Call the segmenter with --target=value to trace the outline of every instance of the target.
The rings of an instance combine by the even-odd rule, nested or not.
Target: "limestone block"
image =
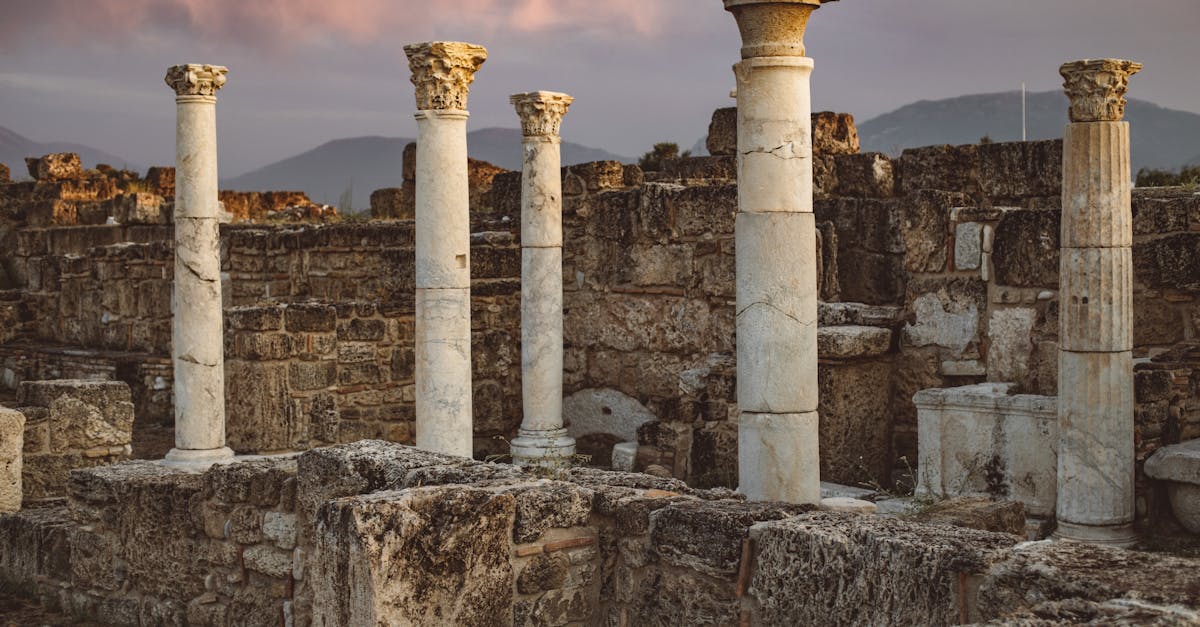
[[[817,400],[815,364],[817,360],[817,306],[815,252],[804,252],[816,242],[813,215],[804,213],[738,213],[737,220],[737,321],[738,400],[742,411],[778,413],[816,411]]]
[[[824,511],[838,512],[850,514],[875,514],[878,509],[876,504],[869,501],[847,497],[826,497],[821,500],[820,509]]]
[[[1200,231],[1151,239],[1140,243],[1134,250],[1134,277],[1136,286],[1156,289],[1171,288],[1192,291],[1200,290],[1200,255],[1195,251],[1200,250]]]
[[[82,167],[79,155],[75,153],[50,153],[39,158],[31,157],[26,157],[25,162],[30,176],[37,181],[50,181],[76,179],[82,177]]]
[[[737,107],[729,107],[715,110],[712,116],[706,140],[706,146],[710,155],[717,156],[733,155],[737,154]]]
[[[374,190],[370,197],[370,205],[371,217],[377,219],[413,219],[413,214],[405,215],[402,210],[403,204],[404,189],[392,187]]]
[[[894,185],[893,164],[883,153],[868,153],[866,154],[846,154],[835,157],[837,185],[834,192],[840,196],[868,198],[891,198],[894,194]]]
[[[1012,210],[1004,213],[996,227],[994,238],[992,258],[995,275],[994,282],[998,285],[1017,287],[1057,288],[1059,284],[1060,234],[1060,212],[1056,210]]]
[[[8,408],[0,407],[0,513],[14,512],[20,510],[23,497],[22,486],[22,470],[25,418],[22,413]]]
[[[636,441],[630,441],[628,442],[619,442],[613,446],[611,467],[613,471],[629,472],[633,472],[639,446]]]
[[[594,434],[608,434],[619,437],[624,441],[636,442],[638,438],[638,427],[658,419],[656,416],[635,399],[616,390],[588,388],[574,393],[563,400],[563,418],[568,435],[577,439]]]
[[[927,523],[944,524],[993,532],[1009,534],[1022,537],[1026,535],[1026,513],[1024,505],[1019,501],[995,500],[988,497],[968,496],[948,499],[933,504],[903,518],[910,520]]]
[[[416,323],[415,334],[417,446],[424,449],[468,457],[472,456],[472,410],[470,310],[470,288],[440,289],[417,288],[416,297]]]
[[[977,146],[979,187],[982,194],[994,203],[1009,202],[1016,204],[1020,200],[1031,198],[1060,198],[1063,180],[1062,162],[1063,144],[1061,139],[1020,142],[996,142]]]
[[[904,196],[924,190],[937,190],[975,195],[979,190],[979,162],[978,147],[973,145],[954,146],[945,145],[905,149],[897,163],[897,194]]]
[[[880,385],[881,381],[890,381],[893,376],[893,365],[884,360],[864,360],[851,362],[823,363],[819,367],[820,416],[819,441],[821,477],[828,481],[854,485],[879,482],[890,475],[895,457],[892,439],[894,425],[893,410],[893,392],[888,385]]]
[[[743,558],[743,541],[748,538],[751,527],[762,522],[780,520],[812,511],[814,506],[772,502],[752,503],[730,500],[707,501],[692,500],[672,503],[650,514],[650,544],[659,559],[672,566],[699,572],[712,577],[731,578],[737,574]]]
[[[1038,317],[1037,310],[1023,307],[993,308],[988,323],[988,349],[987,353],[988,373],[990,381],[1024,381],[1029,370],[1034,345],[1031,339],[1033,329]]]
[[[892,331],[887,328],[851,325],[840,325],[836,326],[822,326],[818,328],[818,354],[823,358],[857,358],[877,356],[888,352],[891,344]]]
[[[1060,281],[1060,342],[1063,350],[1086,352],[1096,351],[1115,352],[1133,350],[1133,261],[1131,248],[1063,248]]]
[[[811,119],[813,134],[813,155],[846,155],[857,154],[860,149],[859,137],[853,115],[846,113],[824,112],[812,113]]]
[[[922,280],[914,279],[907,284],[915,320],[905,324],[902,333],[904,343],[911,346],[936,346],[949,349],[951,355],[957,357],[962,355],[972,343],[978,340],[981,323],[980,316],[986,309],[986,284],[976,279],[938,279]]]
[[[1009,394],[1010,384],[987,383],[970,386],[921,390],[914,396],[918,425],[918,494],[946,497],[978,494],[1021,501],[1033,516],[1052,516],[1055,508],[1057,480],[1058,425],[1057,404],[1054,397]]]
[[[4,164],[0,163],[0,184],[6,184],[11,182],[10,174],[10,170],[8,166]]]
[[[947,265],[949,232],[949,218],[952,207],[964,204],[967,200],[964,195],[924,190],[904,197],[900,206],[900,233],[904,248],[904,268],[910,272],[941,272]]]
[[[1200,439],[1194,439],[1189,441],[1160,448],[1146,460],[1144,469],[1147,476],[1166,481],[1173,481],[1200,485]]]
[[[313,591],[314,623],[327,625],[414,624],[450,623],[464,625],[493,625],[499,617],[512,617],[515,573],[509,561],[511,533],[515,517],[515,498],[472,487],[429,487],[393,492],[383,492],[331,502],[321,510],[315,552],[309,561]]]
[[[898,612],[903,614],[902,624],[937,625],[960,623],[963,603],[959,594],[961,577],[985,572],[992,558],[1017,542],[1012,536],[948,526],[922,525],[891,518],[840,513],[814,513],[756,525],[749,532],[757,548],[755,572],[748,592],[760,603],[754,622],[766,625],[896,625]],[[813,559],[797,560],[797,555],[807,555]]]
[[[1200,604],[1200,588],[1196,587],[1192,560],[1160,553],[1127,550],[1078,542],[1041,541],[1020,544],[995,564],[980,582],[976,598],[979,621],[1006,616],[1023,608],[1047,601],[1081,601],[1102,602],[1125,599],[1117,604],[1135,607],[1160,605],[1171,606],[1177,611],[1159,624],[1190,624],[1195,622],[1195,610]],[[1133,624],[1146,624],[1146,617],[1154,614],[1138,612],[1129,622]]]
[[[982,225],[974,222],[958,223],[955,228],[955,269],[960,270],[974,270],[979,268],[982,252]]]
[[[752,500],[782,501],[792,503],[817,503],[820,499],[819,478],[820,474],[818,426],[819,418],[817,412],[786,414],[767,414],[742,411],[738,422],[739,462],[738,490]]]
[[[113,206],[112,217],[120,224],[166,224],[171,216],[163,210],[163,198],[159,195],[138,192],[120,195],[113,199]]]

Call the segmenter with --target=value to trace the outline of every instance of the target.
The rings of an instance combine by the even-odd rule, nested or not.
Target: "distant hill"
[[[857,125],[863,151],[883,152],[894,155],[906,148],[940,144],[976,144],[985,135],[996,141],[1016,141],[1021,139],[1021,97],[1019,91],[973,95],[934,101],[919,101]],[[1132,126],[1131,148],[1134,173],[1141,167],[1176,169],[1190,162],[1200,161],[1200,114],[1164,108],[1146,101],[1131,99],[1125,116]],[[1027,126],[1029,139],[1061,138],[1067,119],[1068,100],[1061,91],[1032,93],[1027,94]]]
[[[298,190],[306,192],[314,201],[335,205],[347,189],[352,189],[352,205],[357,209],[367,209],[371,192],[378,188],[400,186],[403,148],[413,139],[370,136],[333,140],[301,154],[222,181],[222,189],[250,191],[277,190]],[[519,129],[489,128],[467,133],[469,156],[508,169],[519,169],[521,165],[521,133]],[[600,160],[630,161],[630,159],[601,150],[565,141],[561,145],[564,166]]]
[[[79,154],[84,168],[94,168],[97,164],[103,163],[116,167],[142,172],[142,168],[125,159],[88,146],[65,142],[54,142],[40,143],[23,136],[0,125],[0,162],[8,166],[14,179],[29,177],[25,164],[24,157],[39,157],[46,154],[61,152],[74,152]]]

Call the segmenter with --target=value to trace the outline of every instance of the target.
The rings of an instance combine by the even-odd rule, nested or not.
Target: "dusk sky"
[[[733,104],[728,97],[740,43],[734,21],[715,0],[0,0],[0,125],[38,141],[73,141],[111,152],[144,166],[174,162],[174,96],[162,80],[167,66],[188,61],[229,66],[229,82],[219,94],[218,119],[221,175],[230,177],[334,139],[359,135],[414,136],[414,101],[403,44],[438,39],[467,41],[488,47],[489,57],[470,92],[471,129],[519,125],[506,97],[511,93],[541,89],[568,92],[577,98],[562,128],[566,139],[635,157],[656,141],[669,140],[688,148],[705,133],[712,109]],[[810,22],[806,43],[816,65],[812,83],[814,108],[850,112],[861,121],[917,100],[1018,89],[1022,80],[1037,92],[1061,88],[1057,67],[1064,61],[1092,57],[1122,57],[1144,62],[1145,70],[1131,81],[1131,95],[1168,107],[1200,112],[1200,0],[845,0],[823,6]]]

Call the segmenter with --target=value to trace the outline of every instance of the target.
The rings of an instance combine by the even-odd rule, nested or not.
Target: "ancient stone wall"
[[[1095,617],[1123,616],[1135,598],[1138,616],[1195,622],[1200,600],[1188,560],[1095,546],[1021,542],[1013,535],[879,517],[812,511],[811,506],[745,502],[728,490],[700,491],[675,480],[579,468],[545,478],[509,466],[449,457],[382,442],[364,441],[285,457],[215,466],[199,475],[144,461],[73,472],[68,501],[0,516],[0,581],[38,595],[47,604],[111,624],[270,625],[453,624],[474,625],[679,624],[821,624],[942,625],[1007,620],[1013,615],[1043,617],[1083,612]]]

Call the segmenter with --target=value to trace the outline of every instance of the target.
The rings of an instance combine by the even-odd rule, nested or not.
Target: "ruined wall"
[[[456,624],[469,625],[697,624],[746,625],[811,624],[942,625],[1009,620],[1012,616],[1058,618],[1083,612],[1095,618],[1128,617],[1132,598],[1142,620],[1196,621],[1200,600],[1188,560],[1111,548],[1048,542],[1022,544],[1015,535],[872,516],[812,511],[810,506],[745,502],[727,490],[697,491],[676,480],[579,468],[548,479],[508,466],[449,457],[381,442],[366,441],[279,458],[215,466],[199,475],[144,462],[133,462],[73,473],[67,502],[0,516],[0,581],[32,593],[49,605],[111,624],[270,625]]]

